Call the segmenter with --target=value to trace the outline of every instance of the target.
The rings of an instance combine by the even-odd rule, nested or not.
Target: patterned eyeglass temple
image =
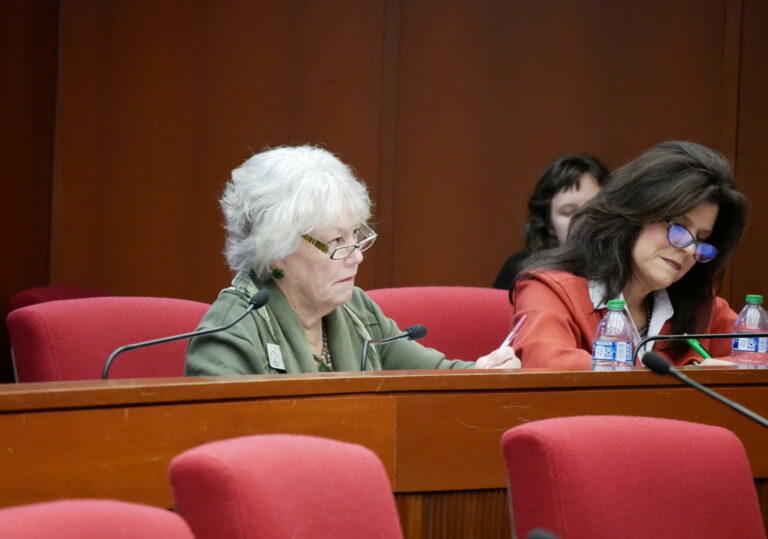
[[[369,227],[366,224],[362,223],[359,230],[363,238],[357,243],[333,248],[307,234],[300,237],[324,253],[329,255],[332,260],[341,260],[350,256],[357,248],[362,252],[367,251],[375,242],[377,238],[377,234]]]

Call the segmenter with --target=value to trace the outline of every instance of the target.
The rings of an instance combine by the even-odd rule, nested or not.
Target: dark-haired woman
[[[744,197],[734,189],[732,171],[724,158],[708,148],[689,142],[666,142],[652,149],[614,172],[606,186],[574,219],[569,236],[563,246],[532,257],[510,294],[515,319],[526,314],[527,319],[515,342],[516,352],[524,367],[589,368],[594,334],[608,300],[623,299],[640,336],[666,334],[730,332],[736,315],[723,299],[715,296],[715,288],[743,232],[747,213]],[[685,342],[647,345],[676,365],[685,365],[701,358]],[[726,340],[707,340],[701,342],[714,358],[730,355],[730,342]]]
[[[567,154],[559,157],[549,164],[538,180],[528,204],[529,211],[525,225],[525,249],[510,256],[504,264],[493,284],[493,288],[508,289],[529,256],[539,251],[559,246],[565,240],[572,217],[585,203],[597,194],[608,176],[608,170],[595,158],[586,154]]]

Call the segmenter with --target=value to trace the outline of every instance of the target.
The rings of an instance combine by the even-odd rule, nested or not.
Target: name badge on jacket
[[[285,367],[280,348],[277,344],[267,343],[267,350],[269,363],[271,367],[277,370],[285,371]]]

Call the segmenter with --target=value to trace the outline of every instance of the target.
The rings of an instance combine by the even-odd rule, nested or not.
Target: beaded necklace
[[[313,358],[315,360],[319,372],[332,372],[333,368],[329,349],[325,317],[322,320],[322,349],[320,354],[312,354]]]
[[[645,323],[640,327],[638,331],[641,338],[647,337],[649,329],[652,313],[654,305],[654,301],[653,294],[648,294],[645,299],[644,303],[646,318]]]

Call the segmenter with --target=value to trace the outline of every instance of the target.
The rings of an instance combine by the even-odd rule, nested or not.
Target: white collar
[[[673,317],[674,310],[666,290],[666,288],[653,292],[654,304],[648,331],[647,336],[654,336],[659,334],[665,322]],[[595,310],[605,309],[607,307],[606,303],[602,301],[605,294],[605,284],[598,281],[588,280],[588,288],[591,302]],[[644,346],[643,353],[653,350],[654,340]],[[620,292],[619,296],[613,299],[625,301],[624,294]],[[625,311],[634,324],[631,315],[625,305]],[[640,341],[638,333],[636,343]]]

